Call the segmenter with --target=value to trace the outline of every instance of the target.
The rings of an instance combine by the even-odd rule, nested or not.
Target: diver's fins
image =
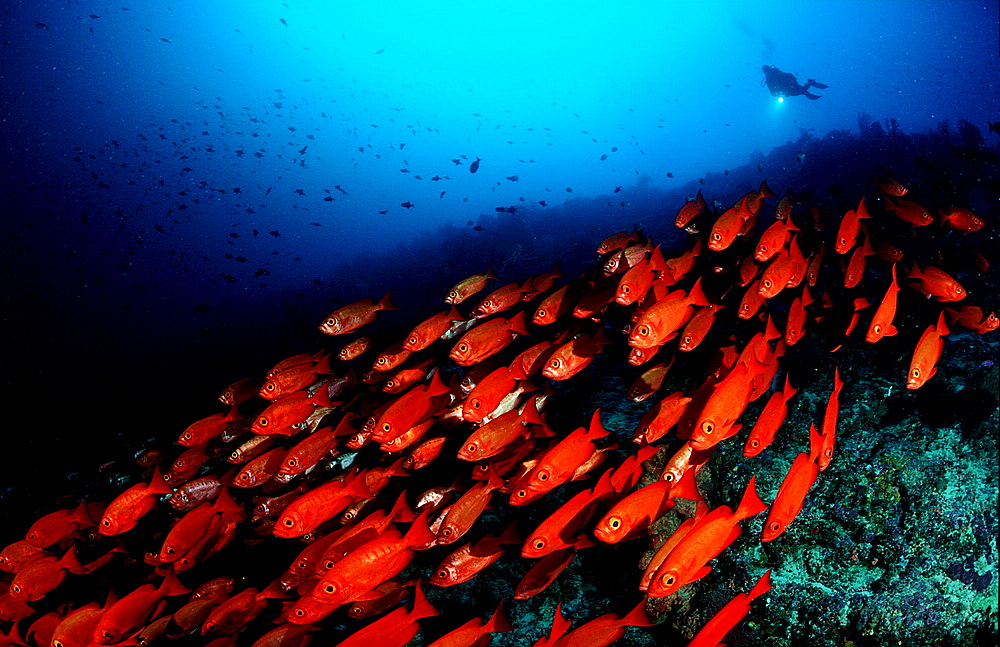
[[[805,93],[804,91],[804,96],[811,100],[816,100],[822,97],[818,95],[815,95],[807,91]]]
[[[819,89],[827,89],[828,87],[827,85],[816,82],[814,79],[808,79],[805,87],[811,87],[809,86],[815,87]]]

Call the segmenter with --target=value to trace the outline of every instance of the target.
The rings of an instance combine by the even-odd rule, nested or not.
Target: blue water
[[[52,464],[99,463],[117,457],[109,438],[130,441],[176,432],[194,418],[217,411],[214,395],[232,380],[261,372],[282,357],[326,343],[314,326],[332,308],[392,285],[403,300],[437,309],[441,296],[406,291],[414,276],[387,275],[386,264],[414,252],[414,240],[466,248],[466,262],[443,265],[435,252],[417,261],[442,287],[485,265],[503,218],[523,224],[525,235],[559,237],[566,219],[547,227],[547,213],[587,213],[610,223],[585,232],[594,244],[610,232],[673,214],[684,198],[645,204],[641,199],[747,163],[792,140],[858,128],[859,112],[916,133],[964,118],[984,131],[999,115],[996,2],[538,3],[149,2],[101,3],[9,1],[0,14],[3,146],[0,171],[3,211],[3,384],[8,418],[19,430],[3,460],[5,489],[49,477]],[[828,85],[817,101],[795,96],[779,103],[762,85],[764,64]],[[534,257],[549,266],[570,252],[549,241]],[[522,245],[513,232],[497,258],[511,260]],[[513,260],[506,275],[520,279],[534,271]],[[361,268],[346,276],[335,269],[348,261]]]

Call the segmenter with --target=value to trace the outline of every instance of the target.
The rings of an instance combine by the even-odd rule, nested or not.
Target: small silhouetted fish
[[[407,202],[401,203],[401,206],[407,209],[411,209],[414,205],[409,201],[405,201]]]
[[[273,237],[279,237],[280,235],[280,231],[278,230],[273,230],[269,232]]]
[[[506,179],[510,181],[515,182],[519,180],[519,176],[515,175],[511,176],[507,176]]]
[[[304,190],[300,188],[296,189],[295,190],[295,191],[298,195],[303,196],[304,196]]]
[[[310,224],[317,227],[321,226],[321,223],[317,222],[311,222]]]
[[[462,163],[461,159],[457,158],[454,158],[450,160],[456,165],[461,165]]]
[[[334,200],[334,198],[332,196],[328,195],[324,197],[324,201],[329,202],[335,201]]]
[[[378,214],[385,215],[388,213],[388,210],[383,210],[378,212],[380,213]]]
[[[475,161],[471,163],[469,167],[470,173],[475,173],[478,171],[481,160],[482,159],[477,157]]]
[[[385,48],[382,48],[375,52],[376,55],[379,54],[383,53],[385,50]]]
[[[37,21],[34,21],[34,26],[39,29],[43,29],[47,30],[51,28],[45,23]]]
[[[444,197],[443,196],[445,195],[446,191],[441,191],[439,195],[439,199]]]
[[[478,231],[482,231],[485,229],[481,226],[477,225],[478,226],[473,227],[473,230]]]
[[[89,17],[93,19],[99,19],[100,17],[99,15],[93,14],[89,14]]]
[[[243,263],[248,262],[249,259],[245,257],[241,256],[238,256],[234,259],[238,262]]]
[[[615,193],[621,192],[622,188],[621,186],[616,186],[614,190],[614,194]]]
[[[170,43],[173,42],[165,38],[160,38],[161,41],[166,43]]]
[[[611,151],[613,152],[617,152],[618,148],[616,147],[612,147]]]
[[[573,192],[572,188],[568,187],[566,187],[566,192],[572,193]]]
[[[284,25],[287,27],[287,23],[285,19],[283,18],[279,18],[279,21]]]
[[[538,204],[542,206],[542,207],[546,207],[547,205],[545,200],[540,200],[542,201],[538,201]]]
[[[299,156],[300,155],[304,155],[308,147],[308,145],[305,145],[303,148],[298,151]]]
[[[1000,122],[987,122],[989,127],[989,132],[993,132],[999,134],[1000,134]]]
[[[474,221],[472,220],[468,220],[467,224],[468,226],[472,226],[474,225]]]
[[[254,276],[254,278],[259,278],[270,273],[266,270],[261,268],[259,268],[255,271]]]
[[[600,159],[601,161],[605,161],[607,158],[608,157],[607,154],[603,154]]]
[[[334,189],[335,188],[341,192],[342,194],[347,195],[347,193],[346,191],[342,189],[340,185],[335,185]]]
[[[674,175],[670,172],[669,172],[666,174],[668,178],[674,178]]]
[[[203,314],[208,312],[211,308],[205,303],[203,303],[193,308],[195,309],[193,310],[197,312]]]

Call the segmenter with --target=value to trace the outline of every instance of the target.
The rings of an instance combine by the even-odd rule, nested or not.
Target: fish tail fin
[[[524,311],[520,311],[512,317],[508,322],[508,329],[519,334],[528,334],[528,331],[526,327],[526,317]]]
[[[422,618],[436,615],[440,613],[427,599],[418,581],[414,588],[414,601],[413,608],[410,615],[411,618]]]
[[[159,588],[160,592],[165,596],[188,594],[190,590],[182,584],[173,570],[169,570]]]
[[[383,310],[396,309],[391,299],[391,297],[393,290],[389,290],[381,299],[376,306],[376,310]]]
[[[697,487],[695,476],[695,469],[691,468],[686,470],[681,478],[671,489],[670,497],[678,497],[694,501],[703,501],[704,499]]]
[[[610,434],[603,425],[600,416],[600,410],[599,408],[594,411],[588,430],[587,436],[591,441],[608,436]]]
[[[156,466],[147,491],[158,494],[173,494],[174,490],[170,486],[164,479],[158,467]]]
[[[772,588],[770,576],[771,571],[770,569],[764,573],[749,593],[747,600],[748,602],[762,595],[767,592]]]
[[[943,309],[939,314],[938,320],[936,325],[936,329],[939,335],[946,335],[950,334],[950,330],[945,320],[945,313]]]
[[[741,519],[754,516],[767,509],[768,507],[758,496],[755,485],[757,475],[753,475],[749,481],[742,499],[736,512],[736,516]]]
[[[797,393],[797,389],[796,389],[790,384],[789,375],[790,374],[786,373],[784,387],[783,392],[784,398],[786,402],[790,399]]]
[[[490,619],[484,624],[483,629],[485,633],[504,632],[512,630],[512,627],[504,615],[502,607],[502,599]]]
[[[646,600],[644,597],[632,610],[621,619],[622,625],[635,626],[649,626],[656,623],[650,621],[645,611],[645,604]]]

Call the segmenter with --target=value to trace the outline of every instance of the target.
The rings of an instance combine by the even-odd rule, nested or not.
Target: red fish
[[[265,382],[258,393],[261,397],[272,401],[277,398],[305,388],[314,382],[320,374],[331,374],[329,355],[325,355],[315,364],[310,363],[298,365],[282,371]]]
[[[707,307],[698,309],[687,323],[681,333],[678,349],[683,352],[689,352],[695,349],[705,338],[715,321],[717,313],[722,309],[723,305],[719,304],[713,304]]]
[[[526,377],[520,365],[516,363],[510,367],[501,366],[481,380],[467,397],[463,405],[462,416],[465,420],[474,423],[479,423],[495,411],[503,399],[509,395],[515,388],[518,382]]]
[[[762,529],[761,542],[768,542],[780,536],[791,522],[796,518],[803,508],[805,497],[813,485],[820,471],[818,461],[823,441],[814,424],[810,427],[810,453],[799,453],[789,469],[778,490]]]
[[[338,358],[343,361],[349,361],[359,356],[368,350],[372,340],[370,336],[362,336],[346,344],[338,353]]]
[[[223,601],[210,612],[201,627],[200,632],[202,636],[223,636],[232,635],[243,629],[246,625],[264,611],[270,599],[287,597],[276,581],[264,589],[259,591],[255,588],[248,588]]]
[[[886,293],[876,311],[866,334],[866,342],[875,343],[885,336],[892,336],[897,334],[897,330],[892,322],[895,316],[899,289],[896,273],[896,265],[894,262],[891,269],[892,279]]]
[[[376,304],[371,298],[365,298],[337,309],[328,316],[319,327],[320,331],[329,335],[337,335],[352,332],[374,321],[378,311],[394,309],[391,299],[391,290]]]
[[[271,435],[275,434],[288,436],[299,432],[307,427],[307,421],[316,411],[318,406],[328,408],[332,406],[326,389],[320,388],[311,397],[306,391],[298,391],[277,399],[255,418],[251,426],[251,432],[260,435]]]
[[[937,323],[928,326],[918,341],[910,364],[905,387],[910,390],[919,388],[938,371],[935,366],[943,349],[943,336],[950,332],[945,322],[945,316],[943,310],[939,315]]]
[[[915,287],[929,298],[933,297],[940,301],[957,301],[965,298],[967,291],[950,275],[937,267],[927,266],[922,270],[915,262],[905,280],[916,283]]]
[[[952,230],[967,234],[981,229],[985,224],[983,220],[972,211],[964,208],[953,207],[946,212],[941,210],[940,214],[942,223]]]
[[[487,633],[509,632],[512,628],[502,612],[502,602],[497,608],[489,620],[484,623],[478,619],[472,619],[431,643],[426,647],[486,647],[490,641],[483,640]]]
[[[670,363],[660,363],[646,370],[630,387],[626,394],[627,398],[635,402],[641,402],[657,392],[661,386],[673,361],[672,359]]]
[[[239,405],[257,395],[264,381],[254,378],[246,378],[230,384],[219,396],[218,400],[224,404],[232,406]]]
[[[807,308],[814,302],[808,284],[804,284],[801,296],[796,297],[790,304],[788,315],[786,322],[784,340],[787,345],[793,345],[797,343],[805,333],[805,328],[808,318]]]
[[[874,253],[867,238],[866,238],[863,244],[856,246],[847,264],[844,274],[844,287],[849,288],[855,287],[862,281],[865,267],[865,256],[870,255]]]
[[[925,226],[933,223],[933,217],[925,208],[913,201],[901,198],[894,202],[886,196],[884,199],[886,203],[885,210],[892,211],[898,219],[913,226]]]
[[[475,274],[470,276],[456,284],[449,292],[445,300],[446,304],[456,305],[482,290],[490,279],[498,279],[491,269],[484,274]]]
[[[463,317],[458,313],[457,309],[453,307],[447,312],[433,315],[413,328],[404,341],[403,348],[412,352],[422,350],[441,337],[450,330],[457,321],[464,321]]]
[[[150,511],[155,503],[158,496],[165,494],[171,494],[175,491],[164,481],[157,467],[149,484],[141,482],[134,485],[116,497],[108,506],[99,524],[99,531],[101,535],[113,536],[126,532],[135,526],[140,518]]]
[[[877,183],[882,192],[888,195],[899,197],[908,194],[908,189],[897,181],[891,178],[887,178]]]
[[[631,242],[641,240],[641,235],[636,229],[631,232],[624,231],[613,234],[605,238],[599,245],[596,250],[597,255],[604,255],[625,248]]]
[[[496,289],[481,300],[472,311],[472,317],[476,319],[480,319],[510,308],[521,301],[523,296],[527,291],[523,289],[519,283],[515,282]]]
[[[505,552],[504,546],[510,544],[520,544],[521,540],[516,530],[514,523],[500,536],[488,535],[474,542],[466,543],[453,551],[443,559],[434,571],[429,581],[433,585],[441,587],[453,586],[470,580],[491,564],[503,556]]]
[[[697,194],[696,198],[688,200],[680,209],[674,223],[677,228],[686,228],[691,221],[700,214],[709,210],[707,204],[702,196],[700,189]]]
[[[693,471],[677,482],[658,480],[636,490],[614,504],[608,512],[598,521],[593,530],[594,537],[606,543],[615,543],[638,536],[646,531],[649,526],[674,507],[676,497],[697,500],[702,498],[697,490]]]
[[[602,425],[600,419],[600,409],[594,412],[589,428],[578,428],[549,449],[516,485],[510,499],[511,505],[523,505],[531,502],[570,479],[591,457],[596,449],[594,441],[607,436],[608,432]]]
[[[1000,326],[1000,320],[994,312],[987,314],[978,306],[966,305],[958,310],[954,310],[945,308],[944,311],[948,319],[949,326],[953,326],[957,323],[961,326],[981,334],[995,330]]]
[[[48,593],[59,586],[65,579],[67,571],[77,574],[85,574],[91,571],[77,560],[75,546],[71,546],[61,558],[49,557],[38,560],[23,568],[14,576],[9,589],[10,595],[16,600],[27,603],[41,599]]]
[[[536,400],[532,398],[518,411],[512,410],[497,417],[477,429],[467,439],[458,453],[458,458],[462,460],[473,461],[483,460],[496,455],[518,438],[526,435],[529,431],[528,425],[544,425],[544,421],[539,415],[535,404]]]
[[[693,447],[699,450],[707,449],[738,432],[740,428],[736,423],[750,399],[753,375],[745,363],[739,363],[725,378],[716,385],[698,416],[690,440]]]
[[[86,501],[81,501],[75,508],[58,510],[41,517],[33,523],[26,534],[25,539],[28,543],[39,548],[44,548],[75,536],[81,528],[86,528],[95,525]]]
[[[754,215],[749,206],[745,196],[739,203],[722,214],[713,225],[709,238],[708,246],[710,250],[718,252],[727,249],[735,240],[744,228],[746,224]]]
[[[743,450],[743,456],[750,457],[756,456],[772,442],[787,414],[787,401],[798,391],[791,386],[787,373],[783,390],[775,390],[758,417],[756,422],[750,432]]]
[[[712,569],[705,565],[738,538],[741,532],[739,522],[763,511],[768,507],[758,497],[755,487],[755,475],[750,480],[738,508],[735,512],[725,505],[714,509],[692,527],[686,535],[667,556],[654,575],[647,592],[648,597],[666,597],[685,585],[706,576]]]
[[[633,442],[651,444],[663,437],[680,419],[684,414],[692,398],[685,395],[679,391],[669,395],[655,403],[640,421],[633,435]]]
[[[825,471],[832,459],[836,433],[837,421],[839,409],[839,395],[844,384],[839,375],[839,367],[835,367],[833,388],[827,402],[820,432],[821,436],[821,442],[816,460],[820,471]]]
[[[514,599],[528,599],[539,593],[548,587],[568,565],[576,554],[575,548],[569,547],[548,554],[541,558],[532,565],[515,587]]]
[[[471,487],[453,504],[442,515],[442,519],[436,533],[436,543],[440,545],[454,543],[468,531],[486,508],[494,491],[504,487],[504,482],[495,471],[491,471],[488,480],[477,483]]]
[[[702,628],[688,644],[688,647],[716,647],[723,642],[727,633],[734,627],[742,621],[749,611],[751,602],[771,589],[770,570],[767,570],[749,593],[741,593],[719,610]]]
[[[274,527],[273,532],[277,537],[290,538],[299,537],[313,530],[325,521],[344,509],[356,498],[368,498],[372,495],[361,474],[354,473],[343,480],[330,481],[301,495],[285,508]]]
[[[469,366],[477,363],[498,352],[510,344],[518,334],[528,334],[525,324],[525,316],[523,312],[519,312],[508,320],[501,318],[492,319],[470,330],[461,337],[453,347],[448,356],[460,366]]]
[[[394,529],[386,530],[370,541],[353,550],[332,566],[316,585],[309,596],[324,604],[340,604],[359,599],[380,584],[402,572],[412,561],[415,549],[435,540],[435,535],[426,526],[426,511],[416,518],[405,535]]]
[[[181,446],[192,447],[204,444],[213,438],[223,433],[231,422],[244,419],[237,407],[233,406],[227,414],[214,414],[193,423],[180,435],[177,441]]]
[[[687,294],[680,290],[672,291],[649,307],[640,317],[629,336],[628,344],[636,348],[646,349],[661,345],[675,336],[680,329],[693,314],[693,306],[711,306],[703,291],[699,279]]]
[[[544,644],[553,647],[606,647],[624,635],[626,626],[648,626],[652,624],[648,619],[645,613],[645,601],[642,601],[623,617],[613,613],[606,614],[585,623],[554,641],[552,637]],[[556,615],[560,615],[560,607],[557,605]]]
[[[781,250],[786,247],[792,235],[792,232],[801,231],[789,220],[777,219],[761,236],[757,244],[754,254],[754,259],[760,262],[765,262]]]
[[[101,616],[94,629],[93,642],[100,645],[115,644],[139,632],[156,613],[165,606],[163,597],[186,594],[190,591],[180,583],[171,570],[158,587],[146,583],[110,605]]]
[[[438,614],[437,610],[429,603],[424,595],[418,582],[414,588],[414,601],[412,610],[408,611],[403,607],[398,607],[391,612],[358,630],[339,643],[334,647],[370,647],[376,645],[380,647],[402,647],[411,641],[420,629],[417,620]]]
[[[387,442],[397,437],[435,413],[448,402],[450,389],[441,380],[440,371],[436,371],[428,384],[419,384],[394,400],[377,418],[372,429],[372,438],[378,443]]]
[[[846,254],[855,243],[861,227],[860,219],[871,218],[867,210],[864,197],[862,198],[857,209],[848,211],[842,218],[840,222],[834,248],[837,254]]]
[[[610,341],[604,334],[602,326],[593,336],[579,336],[559,346],[552,351],[546,364],[542,371],[542,375],[551,379],[559,381],[568,379],[586,368]]]

